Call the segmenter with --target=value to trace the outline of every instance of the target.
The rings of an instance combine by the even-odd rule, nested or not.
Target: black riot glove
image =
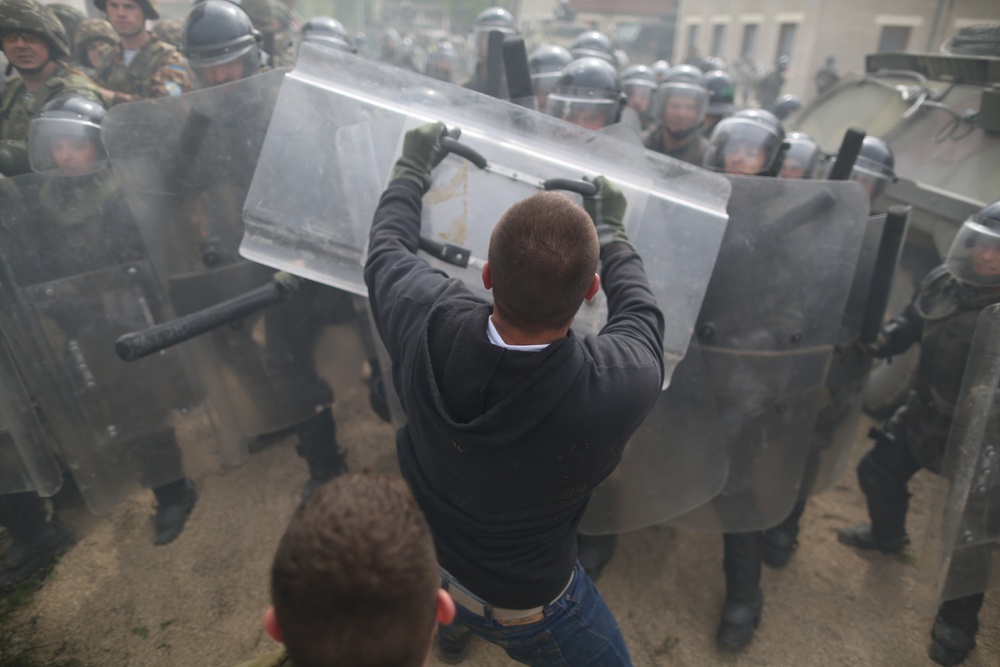
[[[597,187],[597,192],[592,196],[584,196],[584,207],[594,223],[598,236],[601,249],[614,242],[622,242],[634,248],[627,235],[623,221],[627,206],[627,202],[623,193],[604,176],[599,176],[592,180]]]
[[[441,139],[446,136],[456,139],[460,136],[460,129],[454,128],[449,131],[443,123],[438,122],[424,125],[408,131],[405,137],[402,154],[396,163],[392,175],[392,179],[405,178],[418,183],[425,194],[430,188],[433,181],[431,172],[444,158],[448,152],[442,145]]]
[[[8,177],[12,177],[24,174],[31,173],[27,149],[23,142],[16,142],[3,139],[0,143],[0,174]]]

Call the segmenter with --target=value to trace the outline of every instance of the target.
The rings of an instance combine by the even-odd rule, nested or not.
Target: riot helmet
[[[818,144],[808,134],[801,132],[792,132],[786,136],[787,147],[778,176],[783,178],[800,179],[810,179],[815,176],[821,154],[821,150]]]
[[[448,41],[443,41],[438,43],[433,51],[428,55],[427,72],[428,76],[447,82],[454,82],[455,73],[458,67],[458,53],[452,44]]]
[[[517,34],[513,15],[505,9],[498,7],[492,7],[484,10],[477,16],[473,29],[473,37],[478,61],[485,62],[487,58],[490,32],[499,31],[506,36]]]
[[[784,121],[790,115],[802,107],[802,101],[797,97],[790,94],[786,94],[779,98],[772,107],[771,111],[779,120]]]
[[[74,52],[75,60],[85,66],[97,68],[100,63],[95,61],[90,55],[95,45],[107,45],[114,49],[120,44],[120,37],[111,24],[104,19],[92,18],[83,21],[78,28],[74,42]]]
[[[578,59],[586,57],[597,57],[610,63],[614,63],[614,51],[611,39],[604,33],[597,31],[587,31],[578,35],[573,41],[570,47],[570,52],[574,59]]]
[[[625,69],[621,75],[623,89],[627,99],[627,105],[635,110],[642,119],[647,119],[651,105],[653,94],[657,86],[655,74],[652,69],[644,65],[634,65]]]
[[[780,169],[785,147],[785,133],[779,121],[769,112],[758,109],[747,109],[721,120],[712,132],[705,154],[704,167],[711,170],[737,175],[775,175]]]
[[[63,25],[49,8],[36,0],[3,0],[0,4],[0,50],[4,50],[2,38],[11,33],[29,34],[41,38],[46,44],[49,50],[48,61],[70,57],[71,47]],[[47,62],[40,67],[31,69],[41,71]],[[7,58],[17,67],[9,53]]]
[[[981,287],[1000,287],[1000,201],[996,201],[972,215],[963,223],[950,248],[945,262],[948,270],[954,277],[963,283]]]
[[[859,153],[852,170],[850,179],[859,183],[865,188],[869,195],[871,201],[875,201],[882,193],[888,183],[896,180],[894,172],[894,157],[892,151],[884,140],[874,136],[868,135],[863,140]]]
[[[314,43],[338,50],[353,53],[357,52],[349,35],[343,25],[334,18],[327,16],[317,16],[311,18],[303,24],[299,34],[300,44],[304,42]]]
[[[380,58],[383,62],[393,63],[398,59],[402,44],[402,39],[399,34],[395,29],[387,29],[381,33],[379,40]]]
[[[106,157],[100,134],[100,126],[106,111],[98,102],[79,96],[66,96],[48,102],[37,117],[30,122],[28,143],[30,167],[36,172],[57,169],[65,176],[79,176],[92,173],[101,168],[101,163]]]
[[[631,63],[631,60],[626,51],[622,49],[615,49],[612,55],[614,64],[621,70],[629,67]]]
[[[261,65],[261,54],[259,46],[262,40],[262,34],[255,29],[248,15],[234,4],[225,0],[206,0],[192,7],[185,21],[182,53],[187,59],[198,86],[202,88],[229,82],[250,76],[258,72]]]
[[[659,60],[653,63],[652,68],[657,84],[661,83],[664,77],[671,67],[669,62],[666,60]]]
[[[548,97],[545,111],[549,114],[587,128],[596,130],[612,124],[618,121],[625,99],[620,78],[612,65],[606,61],[597,58],[587,57],[573,61],[565,67]]]
[[[540,108],[544,108],[545,99],[558,79],[564,67],[572,62],[573,58],[569,51],[560,46],[549,44],[538,47],[528,55],[529,68],[535,93],[539,98]]]
[[[657,88],[653,105],[653,117],[658,120],[666,133],[675,140],[682,140],[692,135],[701,128],[708,105],[709,94],[704,85],[704,76],[698,68],[685,64],[670,68]]]
[[[705,115],[724,117],[734,113],[735,84],[731,76],[723,70],[714,70],[705,74],[704,79],[705,88],[709,91],[709,101]]]
[[[146,19],[154,20],[159,18],[158,0],[134,0],[142,9]],[[106,13],[107,0],[93,0],[94,6],[99,10]]]

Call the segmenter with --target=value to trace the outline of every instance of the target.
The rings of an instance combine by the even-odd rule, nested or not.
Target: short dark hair
[[[429,653],[437,610],[437,591],[441,585],[432,538],[425,520],[405,483],[399,478],[369,473],[348,473],[322,486],[294,514],[279,544],[271,570],[271,600],[289,657],[296,667],[364,666],[391,665],[420,667]]]
[[[516,203],[502,217],[492,232],[488,254],[495,308],[503,318],[524,331],[535,332],[562,326],[570,322],[580,306],[592,281],[599,260],[600,248],[592,220],[586,212],[564,195],[552,192],[541,192]]]

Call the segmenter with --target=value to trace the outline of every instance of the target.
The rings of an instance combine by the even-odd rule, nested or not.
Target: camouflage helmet
[[[58,3],[51,3],[47,6],[56,16],[62,24],[66,32],[68,40],[71,44],[74,42],[76,32],[80,24],[87,18],[85,14],[75,7],[66,4]]]
[[[155,37],[179,49],[183,40],[184,22],[179,19],[163,19],[156,22],[152,27],[151,31]]]
[[[63,25],[49,8],[36,0],[1,0],[0,5],[0,36],[8,32],[21,31],[37,34],[43,38],[51,51],[50,58],[70,58],[70,44]],[[2,42],[0,42],[0,50],[2,50]]]
[[[113,47],[117,47],[120,42],[119,36],[112,26],[107,20],[98,18],[90,18],[83,21],[77,29],[73,46],[75,61],[86,64],[86,51],[94,41],[101,41],[105,42]]]
[[[133,0],[142,8],[146,18],[152,20],[158,19],[160,15],[159,13],[158,0]],[[99,10],[106,13],[106,8],[107,0],[93,0],[94,6]]]

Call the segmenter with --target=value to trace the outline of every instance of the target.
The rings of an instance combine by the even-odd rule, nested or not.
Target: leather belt
[[[521,625],[536,622],[543,618],[544,605],[528,609],[511,609],[496,607],[479,599],[455,581],[453,577],[442,569],[442,573],[448,576],[442,578],[442,586],[451,596],[456,603],[468,611],[476,615],[487,619],[491,619],[502,625]],[[549,604],[553,603],[563,596],[572,583],[575,576],[575,571],[563,589]]]

